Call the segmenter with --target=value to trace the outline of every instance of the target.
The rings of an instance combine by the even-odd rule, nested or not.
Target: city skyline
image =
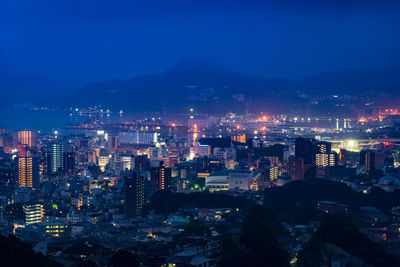
[[[377,267],[400,266],[400,63],[400,1],[379,1],[365,0],[210,1],[174,0],[167,1],[89,0],[50,1],[0,0],[0,264],[5,266],[200,267],[321,267],[332,266]]]

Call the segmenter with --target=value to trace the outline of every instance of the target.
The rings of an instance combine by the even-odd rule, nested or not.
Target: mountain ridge
[[[134,112],[184,112],[191,107],[195,107],[199,112],[212,113],[224,113],[228,111],[239,112],[300,113],[304,112],[308,114],[339,114],[354,113],[366,103],[374,102],[374,104],[396,102],[400,96],[400,68],[392,68],[377,70],[350,70],[323,73],[294,79],[277,77],[265,78],[253,75],[241,74],[217,64],[205,62],[191,61],[184,61],[160,73],[135,76],[126,80],[115,79],[104,82],[89,83],[67,96],[54,98],[44,104],[61,108],[70,107],[85,107],[99,105],[116,111],[121,109]],[[332,95],[338,95],[338,99],[332,99]]]
[[[400,81],[400,69],[340,71],[319,74],[296,79],[274,77],[270,78],[264,78],[253,75],[241,74],[216,64],[201,63],[190,61],[184,61],[161,73],[135,76],[127,80],[114,80],[102,83],[89,83],[73,94],[61,101],[64,103],[79,106],[101,105],[108,108],[115,109],[119,108],[125,110],[138,111],[179,112],[185,111],[189,107],[195,107],[200,112],[215,113],[231,111],[238,112],[257,112],[262,111],[280,113],[307,111],[311,113],[326,112],[326,106],[338,107],[335,103],[326,103],[322,99],[321,103],[315,103],[311,98],[321,98],[333,95],[345,95],[341,91],[354,98],[347,107],[328,112],[344,113],[351,112],[358,109],[357,104],[362,105],[361,101],[355,104],[354,99],[375,96],[383,99],[385,95],[399,97]]]

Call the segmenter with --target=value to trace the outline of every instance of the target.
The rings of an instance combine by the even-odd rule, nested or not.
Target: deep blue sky
[[[400,65],[400,5],[393,1],[343,1],[324,0],[318,1],[307,0],[277,1],[234,1],[200,1],[146,0],[142,1],[100,0],[1,0],[0,5],[0,70],[12,73],[30,73],[45,74],[53,79],[64,81],[76,88],[87,82],[108,80],[113,78],[126,79],[135,75],[162,71],[184,59],[205,58],[227,66],[239,72],[260,75],[265,77],[276,76],[295,77],[335,70],[390,67]]]

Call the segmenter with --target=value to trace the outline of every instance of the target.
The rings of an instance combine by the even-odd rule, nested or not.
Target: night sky
[[[167,1],[73,0],[1,0],[0,5],[0,71],[19,74],[42,74],[77,87],[88,82],[109,80],[114,78],[126,79],[138,74],[154,73],[167,69],[183,59],[205,59],[225,65],[236,71],[268,77],[275,76],[296,77],[337,70],[348,70],[397,66],[400,59],[400,5],[394,1],[294,1]]]

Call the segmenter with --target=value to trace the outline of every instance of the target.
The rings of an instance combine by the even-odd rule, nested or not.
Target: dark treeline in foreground
[[[207,192],[197,192],[189,194],[181,193],[173,193],[169,191],[163,190],[157,192],[153,195],[151,208],[158,214],[167,215],[171,213],[175,212],[182,208],[192,208],[196,207],[201,208],[220,208],[247,209],[255,205],[254,201],[251,200],[244,197],[235,197],[224,194],[214,194]]]
[[[27,244],[12,236],[7,237],[0,235],[0,266],[20,266],[25,267],[32,266],[41,266],[45,267],[56,266],[63,266],[46,257],[39,253],[35,253],[32,249],[30,245]]]
[[[380,188],[373,187],[369,193],[365,194],[355,191],[345,184],[343,183],[320,179],[313,179],[309,180],[299,181],[292,182],[284,186],[280,187],[271,188],[266,191],[265,198],[265,206],[276,209],[294,205],[298,205],[304,207],[315,207],[316,202],[322,200],[335,201],[347,205],[351,208],[358,208],[362,206],[373,206],[382,209],[388,209],[400,205],[400,190],[396,190],[392,192],[387,192]]]

